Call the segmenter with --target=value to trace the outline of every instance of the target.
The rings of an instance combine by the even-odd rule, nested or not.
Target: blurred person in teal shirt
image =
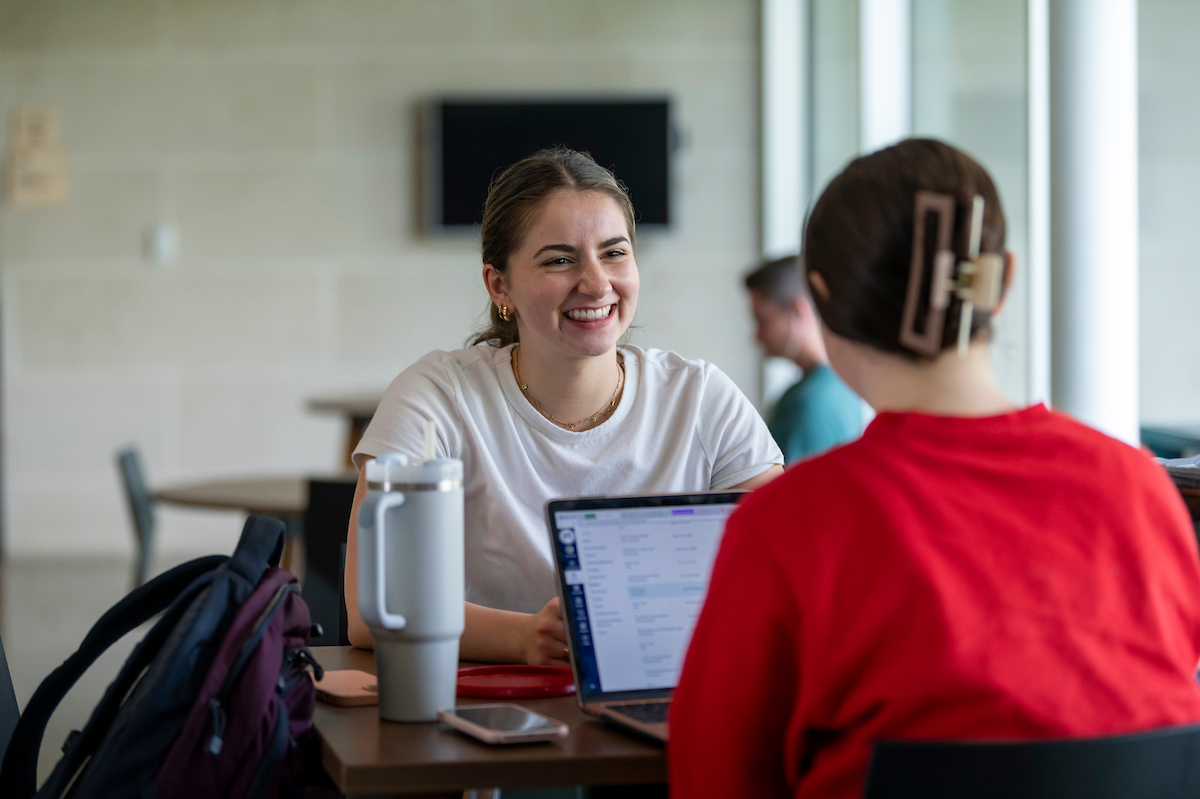
[[[829,365],[817,315],[808,296],[797,256],[790,256],[763,263],[744,277],[750,295],[752,312],[756,321],[756,339],[767,355],[792,360],[803,372],[803,378],[784,392],[767,419],[768,427],[788,463],[823,452],[841,443],[858,437],[863,430],[862,402],[840,379]]]

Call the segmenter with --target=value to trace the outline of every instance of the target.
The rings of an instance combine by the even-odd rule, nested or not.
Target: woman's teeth
[[[603,308],[594,310],[590,309],[577,309],[566,312],[566,315],[573,320],[584,321],[608,318],[610,314],[615,306],[611,305]]]

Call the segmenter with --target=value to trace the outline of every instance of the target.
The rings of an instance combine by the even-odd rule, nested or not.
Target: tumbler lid
[[[391,491],[448,490],[461,487],[463,472],[462,460],[455,459],[435,459],[420,461],[411,461],[406,455],[399,453],[386,453],[366,464],[368,485],[373,490]]]

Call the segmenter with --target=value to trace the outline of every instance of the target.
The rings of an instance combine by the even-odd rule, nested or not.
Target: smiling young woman
[[[565,642],[543,509],[546,499],[570,496],[755,488],[781,473],[782,456],[757,412],[728,378],[710,364],[663,351],[619,344],[636,312],[639,288],[633,209],[625,189],[587,154],[560,149],[539,152],[505,170],[490,187],[481,233],[482,275],[489,297],[489,324],[465,350],[429,353],[398,376],[387,391],[353,458],[357,466],[390,451],[422,459],[424,421],[437,423],[437,457],[463,459],[465,476],[466,626],[460,648],[461,658],[481,661],[565,665]],[[371,646],[371,637],[357,610],[357,508],[367,490],[363,470],[350,523],[345,577],[350,639],[356,646]]]
[[[493,304],[515,319],[521,338],[514,355],[515,375],[523,359],[525,369],[520,385],[530,402],[552,422],[579,433],[597,425],[614,408],[625,375],[615,346],[630,325],[637,303],[639,280],[629,225],[622,207],[609,194],[593,190],[559,189],[546,198],[543,209],[530,224],[523,241],[500,267],[487,262],[482,273]]]

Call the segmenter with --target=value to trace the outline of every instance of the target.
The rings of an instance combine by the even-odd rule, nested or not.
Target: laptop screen
[[[565,622],[572,646],[580,696],[648,691],[668,692],[676,686],[686,648],[694,628],[724,525],[741,493],[726,493],[552,501],[548,506]]]

